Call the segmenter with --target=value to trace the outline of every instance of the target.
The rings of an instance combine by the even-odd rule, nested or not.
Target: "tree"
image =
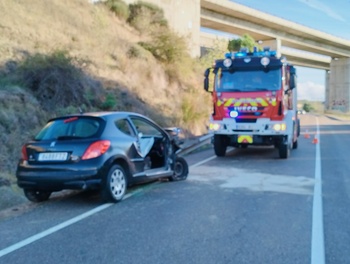
[[[309,112],[313,110],[313,109],[312,105],[306,102],[306,103],[303,104],[303,110],[306,110],[304,111]]]
[[[228,49],[230,52],[234,51],[238,51],[242,48],[248,48],[249,51],[253,51],[253,50],[256,45],[257,47],[256,42],[253,37],[252,38],[249,34],[245,34],[240,38],[234,39],[229,41],[228,45]]]

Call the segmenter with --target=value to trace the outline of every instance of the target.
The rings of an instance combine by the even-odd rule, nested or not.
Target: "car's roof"
[[[146,118],[148,118],[140,114],[135,112],[117,111],[103,111],[99,112],[91,112],[72,114],[70,115],[60,116],[52,119],[57,119],[73,117],[78,116],[83,116],[104,117],[112,116],[116,117],[120,117],[122,118],[130,115],[139,116]]]

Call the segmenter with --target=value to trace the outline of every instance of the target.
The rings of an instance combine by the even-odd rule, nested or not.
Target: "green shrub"
[[[94,100],[98,100],[98,96],[97,96],[102,89],[102,85],[83,72],[82,68],[86,62],[72,57],[65,51],[56,51],[48,55],[38,54],[30,55],[23,61],[19,63],[17,74],[17,80],[19,84],[31,90],[37,99],[45,110],[51,111],[56,107],[78,106],[85,104],[89,107],[93,105],[86,97],[87,92],[94,94]]]
[[[173,63],[177,60],[181,60],[184,56],[188,56],[187,50],[187,46],[184,38],[183,38],[172,32],[168,31],[163,31],[155,34],[150,42],[139,42],[139,45],[148,50],[152,53],[155,58],[162,62]]]
[[[135,28],[139,31],[143,33],[151,33],[158,30],[160,28],[167,28],[168,26],[167,20],[165,19],[163,10],[157,6],[153,4],[141,1],[140,1],[135,4],[129,4],[130,14],[128,20],[129,24]]]
[[[137,44],[135,44],[130,47],[127,53],[128,57],[131,58],[147,59],[150,55],[150,52],[139,45]]]
[[[242,48],[246,48],[251,52],[253,51],[254,47],[258,47],[260,49],[259,45],[255,42],[254,38],[252,37],[248,34],[243,34],[243,35],[241,38],[235,39],[229,41],[227,49],[230,51],[238,51]]]
[[[125,21],[127,20],[130,14],[130,11],[128,6],[124,1],[120,0],[109,0],[104,3],[107,5],[107,6],[116,16]]]
[[[110,93],[108,93],[105,98],[104,102],[101,105],[101,109],[104,110],[111,110],[116,106],[117,102],[117,101],[114,95]]]

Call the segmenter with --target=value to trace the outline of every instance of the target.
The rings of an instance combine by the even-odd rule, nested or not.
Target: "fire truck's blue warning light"
[[[254,51],[249,53],[247,49],[242,49],[238,52],[232,53],[227,53],[225,54],[225,58],[230,58],[232,59],[237,58],[241,58],[250,56],[265,57],[276,57],[277,52],[275,51],[270,50],[270,48],[269,47],[265,47],[262,51],[258,51],[256,47],[254,47]]]

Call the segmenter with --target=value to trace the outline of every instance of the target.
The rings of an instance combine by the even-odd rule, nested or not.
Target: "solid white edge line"
[[[311,264],[325,264],[325,252],[323,218],[322,188],[321,162],[320,144],[320,140],[319,125],[318,118],[316,117],[317,130],[316,135],[317,140],[318,138],[318,142],[316,145],[315,175],[315,180],[313,201],[312,222],[311,260]]]
[[[115,204],[113,203],[106,203],[73,218],[55,226],[48,229],[30,237],[10,246],[1,250],[0,251],[0,258],[10,253],[19,249],[36,241],[60,230],[71,225],[80,221],[92,215],[104,210],[113,205]],[[189,167],[194,167],[198,166],[215,158],[217,157],[215,156],[208,158]],[[129,193],[124,196],[123,200],[127,199],[136,194],[142,191],[143,190],[136,190],[136,191]]]
[[[106,203],[108,204],[104,204],[84,213],[64,222],[39,233],[19,242],[0,251],[0,257],[1,257],[18,249],[34,242],[49,235],[58,231],[83,219],[88,217],[109,207],[114,204],[112,203]]]
[[[206,159],[195,164],[189,167],[193,168],[201,165],[207,162],[216,158],[216,156],[212,156],[212,157]]]

